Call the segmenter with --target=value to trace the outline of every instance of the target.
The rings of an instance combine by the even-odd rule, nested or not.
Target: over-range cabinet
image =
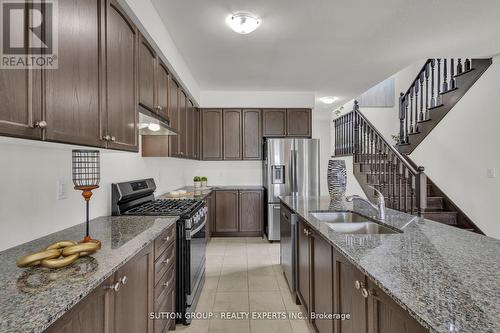
[[[280,241],[280,207],[279,196],[318,196],[320,192],[319,171],[319,139],[299,139],[279,138],[277,139],[267,139],[264,144],[264,154],[263,171],[265,195],[267,205],[265,223],[265,231],[269,241]]]

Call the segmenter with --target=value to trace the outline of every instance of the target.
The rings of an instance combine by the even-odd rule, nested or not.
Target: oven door
[[[189,272],[186,276],[187,282],[187,306],[193,308],[196,304],[197,299],[202,288],[205,274],[205,267],[206,237],[206,230],[207,216],[205,215],[202,221],[196,225],[191,229],[186,230],[187,246],[189,254],[189,261],[188,265]]]

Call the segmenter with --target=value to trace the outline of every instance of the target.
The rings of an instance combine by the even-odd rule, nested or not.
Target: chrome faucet
[[[384,221],[386,217],[385,210],[385,199],[383,195],[380,191],[375,188],[371,186],[368,187],[372,188],[377,194],[377,205],[374,204],[368,200],[363,198],[358,195],[354,195],[346,197],[346,201],[351,202],[355,199],[357,199],[365,202],[375,209],[377,212],[377,219]]]

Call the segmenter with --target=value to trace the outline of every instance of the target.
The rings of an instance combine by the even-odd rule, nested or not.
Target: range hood
[[[178,135],[178,132],[170,126],[170,121],[150,112],[150,111],[140,107],[139,110],[139,135],[146,135],[150,136],[155,135],[159,135],[163,136],[168,135]]]

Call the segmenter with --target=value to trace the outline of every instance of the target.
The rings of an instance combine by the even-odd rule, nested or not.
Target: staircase
[[[387,142],[381,134],[359,110],[359,104],[355,101],[353,110],[335,120],[335,156],[345,156],[354,155],[354,174],[369,199],[374,201],[376,194],[372,187],[376,188],[385,195],[387,207],[411,214],[419,215],[428,219],[475,232],[482,233],[478,227],[427,177],[422,166],[417,167],[407,156],[402,154],[391,144]]]
[[[399,109],[400,130],[398,150],[404,154],[409,154],[415,149],[454,106],[466,93],[482,75],[492,63],[492,59],[465,59],[462,63],[462,59],[428,59],[406,92],[400,95]]]

